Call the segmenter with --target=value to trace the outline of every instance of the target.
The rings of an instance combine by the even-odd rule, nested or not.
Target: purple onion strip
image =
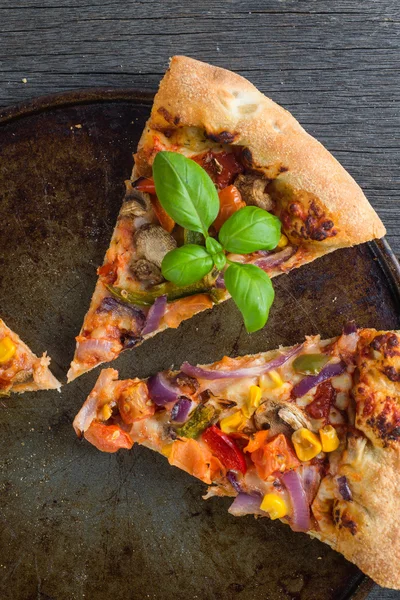
[[[167,295],[163,295],[155,299],[154,304],[150,308],[147,316],[145,325],[142,331],[142,335],[146,335],[151,333],[155,331],[159,326],[161,320],[164,315],[167,303]]]
[[[179,395],[179,389],[175,386],[171,384],[163,373],[159,373],[152,376],[148,379],[147,383],[150,399],[158,406],[164,406],[170,402],[176,401]]]
[[[291,528],[295,531],[301,531],[305,532],[309,530],[310,526],[310,510],[306,493],[299,474],[293,469],[282,474],[281,478],[289,494],[292,507],[292,510],[290,522]]]
[[[339,492],[344,500],[347,501],[352,501],[352,493],[347,480],[346,476],[342,476],[337,479],[338,487]]]
[[[257,495],[251,495],[243,493],[239,493],[233,502],[228,510],[229,513],[235,516],[243,516],[249,514],[254,514],[266,516],[268,514],[260,509],[260,505],[262,500],[261,496]]]
[[[265,271],[267,271],[277,267],[291,258],[297,251],[297,246],[287,246],[284,250],[270,255],[271,256],[256,259],[253,263]]]
[[[301,381],[294,386],[292,390],[292,394],[295,398],[299,398],[303,396],[307,393],[314,387],[327,380],[339,375],[345,371],[346,367],[346,363],[342,361],[336,363],[329,363],[322,369],[318,375],[313,375],[304,377]]]
[[[233,488],[237,493],[241,493],[242,491],[241,487],[239,483],[235,472],[230,470],[230,471],[227,472],[227,478],[231,484]]]
[[[181,423],[185,422],[187,418],[192,404],[191,400],[183,396],[178,399],[178,400],[173,407],[171,413],[171,418],[174,422]]]

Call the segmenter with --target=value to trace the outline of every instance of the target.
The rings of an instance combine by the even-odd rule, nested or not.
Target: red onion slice
[[[115,342],[103,339],[92,339],[88,338],[78,342],[76,352],[76,359],[83,362],[90,360],[96,359],[97,361],[108,362],[114,359],[115,355],[113,348]]]
[[[253,263],[254,264],[259,267],[263,270],[267,272],[279,266],[288,260],[296,253],[298,248],[295,246],[287,246],[285,249],[273,254],[269,255],[269,256],[256,259]]]
[[[167,295],[163,295],[156,298],[154,303],[150,308],[147,316],[145,325],[141,333],[142,335],[146,335],[151,333],[155,331],[159,326],[161,320],[164,315],[167,303]]]
[[[173,407],[171,413],[171,420],[178,423],[182,423],[186,421],[189,412],[192,404],[191,400],[183,396],[178,399],[178,400]]]
[[[233,488],[237,493],[241,493],[242,491],[241,487],[237,478],[237,476],[235,472],[231,470],[227,472],[227,478],[231,484]]]
[[[347,501],[352,501],[352,493],[347,480],[346,476],[342,476],[337,479],[338,488],[339,492],[344,500]]]
[[[290,522],[291,528],[295,531],[300,531],[307,532],[310,527],[310,510],[306,493],[299,475],[296,471],[290,470],[282,474],[281,478],[289,494],[292,507],[292,510]]]
[[[188,375],[202,379],[210,380],[235,378],[246,377],[253,377],[258,376],[275,369],[285,364],[288,360],[296,355],[302,349],[302,344],[293,348],[285,354],[281,354],[274,359],[261,365],[250,367],[245,367],[238,369],[229,371],[214,369],[204,369],[204,368],[191,365],[187,362],[183,363],[181,370]]]
[[[165,406],[167,403],[176,401],[179,395],[179,391],[178,388],[171,384],[163,373],[159,373],[152,376],[148,379],[147,383],[150,399],[158,406]]]
[[[292,390],[292,394],[295,398],[299,398],[303,396],[307,393],[314,387],[327,380],[339,375],[345,371],[346,367],[346,362],[341,361],[337,363],[329,363],[322,369],[318,375],[313,375],[304,377],[301,381],[294,386]]]
[[[249,514],[253,514],[267,516],[267,513],[261,510],[260,506],[262,499],[262,497],[258,495],[251,495],[243,493],[239,493],[233,502],[228,510],[228,512],[234,516],[243,516]]]

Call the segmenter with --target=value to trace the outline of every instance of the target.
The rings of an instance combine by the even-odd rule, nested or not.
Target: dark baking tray
[[[245,517],[237,520],[228,514],[229,499],[201,500],[206,486],[167,464],[166,459],[140,447],[110,455],[101,453],[76,437],[70,424],[98,375],[98,370],[63,388],[61,395],[53,391],[9,398],[0,402],[0,596],[2,600],[109,600],[266,599],[337,600],[364,598],[371,584],[355,567],[324,545],[277,523]],[[47,348],[53,359],[54,373],[64,381],[78,331],[96,280],[96,268],[104,257],[132,163],[132,155],[149,112],[151,95],[133,91],[89,90],[38,99],[0,112],[0,315],[39,353]],[[231,301],[155,338],[121,357],[115,364],[123,376],[146,375],[186,360],[203,363],[228,355],[260,351],[302,340],[304,335],[320,332],[325,338],[339,333],[345,319],[355,318],[360,326],[399,328],[399,268],[385,241],[335,253],[275,281],[276,299],[267,328],[249,337]]]

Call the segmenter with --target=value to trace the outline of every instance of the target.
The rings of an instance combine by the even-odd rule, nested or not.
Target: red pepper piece
[[[133,187],[138,190],[144,192],[151,194],[156,194],[155,185],[153,179],[154,178],[142,178],[133,183]]]
[[[233,439],[228,435],[224,433],[217,427],[214,425],[203,431],[202,438],[206,443],[211,451],[227,469],[241,471],[244,475],[247,470],[245,456]]]
[[[318,385],[314,399],[310,404],[306,406],[306,410],[311,417],[317,419],[323,419],[327,423],[331,405],[332,406],[336,397],[336,392],[329,380]]]

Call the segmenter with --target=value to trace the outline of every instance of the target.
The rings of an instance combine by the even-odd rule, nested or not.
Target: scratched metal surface
[[[168,465],[164,458],[139,447],[112,455],[103,454],[76,438],[70,423],[96,379],[96,371],[63,388],[61,395],[51,391],[6,399],[0,405],[0,596],[2,600],[89,600],[198,599],[340,600],[365,597],[370,585],[356,568],[326,546],[280,524],[250,518],[235,519],[227,514],[229,499],[203,501],[204,485]],[[74,349],[74,336],[78,331],[96,280],[96,269],[107,247],[124,188],[122,181],[130,175],[131,157],[149,110],[148,101],[132,92],[94,91],[44,99],[0,114],[0,313],[38,354],[47,349],[52,356],[54,373],[63,380]],[[276,299],[267,328],[251,336],[246,334],[231,302],[163,334],[123,356],[115,364],[122,376],[145,375],[188,359],[192,362],[207,362],[228,355],[253,352],[300,341],[305,334],[321,332],[324,337],[338,334],[345,319],[355,317],[359,325],[399,329],[398,272],[386,246],[366,246],[340,251],[275,281]]]

